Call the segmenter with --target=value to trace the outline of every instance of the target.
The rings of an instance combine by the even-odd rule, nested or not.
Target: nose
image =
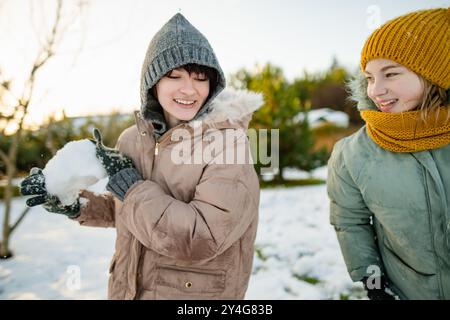
[[[388,91],[384,81],[381,79],[376,79],[371,83],[369,83],[368,88],[367,87],[369,97],[373,98],[384,95],[388,92],[386,91]]]
[[[189,77],[189,78],[184,79],[183,83],[179,91],[185,95],[190,96],[195,94],[194,80]]]

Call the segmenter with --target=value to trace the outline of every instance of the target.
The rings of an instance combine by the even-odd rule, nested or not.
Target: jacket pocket
[[[433,262],[433,253],[426,248],[421,248],[418,242],[414,247],[408,239],[403,238],[399,238],[395,235],[388,236],[387,230],[384,227],[378,220],[374,219],[376,227],[376,233],[380,240],[380,244],[384,252],[388,255],[391,260],[389,262],[397,261],[394,264],[401,268],[422,276],[432,276],[436,274],[436,267]],[[392,230],[389,234],[393,234]],[[384,260],[387,257],[383,257]]]
[[[226,274],[225,270],[214,270],[190,268],[174,266],[169,266],[159,265],[157,268],[157,274],[156,285],[174,288],[186,293],[221,293],[225,288],[225,282]]]
[[[390,256],[397,262],[395,264],[400,268],[404,270],[404,272],[409,273],[416,274],[418,275],[427,277],[436,275],[436,272],[432,272],[423,270],[418,270],[418,268],[417,267],[413,267],[409,264],[397,254],[391,246],[386,239],[386,237],[383,238],[383,243],[384,247],[389,254],[390,252]]]

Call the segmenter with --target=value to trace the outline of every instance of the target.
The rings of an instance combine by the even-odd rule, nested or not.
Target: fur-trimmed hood
[[[260,108],[264,103],[263,94],[242,89],[234,89],[228,87],[219,93],[209,104],[207,110],[200,115],[199,114],[187,123],[192,127],[196,127],[199,123],[215,128],[238,127],[246,130],[252,117],[253,112]],[[158,113],[153,113],[151,118],[149,119],[142,115],[142,109],[140,113],[142,118],[152,123],[155,135],[160,136],[158,130],[155,130],[155,126],[165,126],[165,120],[162,114]]]
[[[197,117],[189,123],[193,125],[195,122],[200,121],[209,126],[214,127],[219,127],[223,125],[227,126],[228,125],[236,126],[237,123],[242,128],[247,129],[252,116],[253,112],[260,108],[264,103],[262,94],[246,90],[238,90],[230,88],[226,88],[212,101],[208,113],[204,113],[199,117]]]
[[[247,90],[239,90],[230,88],[226,88],[219,94],[216,97],[210,104],[207,112],[195,117],[191,120],[186,122],[192,128],[202,125],[207,127],[219,129],[224,128],[238,128],[246,130],[252,117],[253,112],[260,108],[265,103],[261,93],[254,92]],[[145,119],[140,112],[141,118],[155,126],[155,118],[151,119]],[[159,137],[158,133],[154,130],[154,134]]]
[[[366,110],[378,110],[378,109],[371,99],[367,95],[367,81],[362,71],[359,68],[357,72],[347,84],[347,88],[350,95],[350,99],[357,102],[357,108],[359,111]]]

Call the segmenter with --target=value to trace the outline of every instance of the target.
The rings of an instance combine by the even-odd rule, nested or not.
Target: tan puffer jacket
[[[123,203],[109,194],[98,195],[84,190],[80,196],[89,200],[82,208],[80,216],[76,219],[82,226],[115,227],[117,231],[116,250],[110,266],[108,299],[243,299],[247,289],[252,266],[255,239],[258,221],[259,193],[259,182],[253,166],[248,159],[245,164],[220,164],[225,154],[250,155],[246,131],[253,112],[263,104],[260,95],[244,91],[224,90],[212,103],[211,112],[202,117],[201,122],[184,123],[168,131],[156,142],[151,123],[141,118],[139,113],[135,112],[136,124],[125,130],[119,138],[117,145],[120,152],[130,157],[145,180],[136,183],[128,190]],[[192,164],[177,164],[175,155],[192,156]],[[213,157],[198,157],[198,150],[211,150],[211,146],[216,152],[209,152]],[[235,135],[236,139],[218,142],[226,133]],[[176,138],[175,132],[187,134],[192,140]]]

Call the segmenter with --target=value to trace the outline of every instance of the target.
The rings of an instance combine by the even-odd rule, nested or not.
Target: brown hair
[[[450,105],[448,101],[448,94],[446,90],[431,82],[419,75],[424,87],[424,93],[422,101],[420,105],[416,109],[420,114],[420,119],[425,122],[430,112],[431,113],[436,112],[436,119],[438,116],[440,111],[446,110],[447,114],[447,120],[450,120]]]

